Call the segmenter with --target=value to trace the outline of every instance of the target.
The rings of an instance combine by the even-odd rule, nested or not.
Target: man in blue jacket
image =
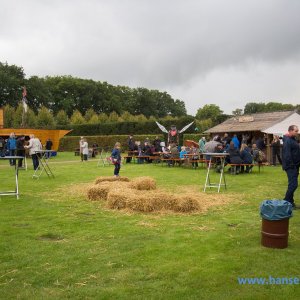
[[[15,134],[13,133],[11,133],[6,145],[7,149],[9,152],[9,156],[16,156],[16,141]],[[10,164],[11,166],[15,165],[16,161],[17,160],[11,159],[10,160]]]
[[[296,207],[294,200],[294,193],[298,186],[298,180],[300,161],[300,150],[299,145],[295,138],[299,131],[298,127],[295,125],[291,125],[288,129],[288,134],[283,137],[282,161],[282,168],[286,171],[288,179],[288,186],[286,194],[284,199],[292,204],[295,209]]]

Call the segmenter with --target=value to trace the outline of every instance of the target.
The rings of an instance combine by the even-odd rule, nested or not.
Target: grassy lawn
[[[20,171],[20,200],[10,196],[0,198],[0,299],[9,299],[182,299],[300,299],[300,285],[239,285],[237,277],[300,277],[300,211],[296,211],[290,221],[289,248],[282,250],[265,248],[260,245],[261,220],[259,214],[259,205],[263,199],[281,199],[285,192],[287,183],[285,173],[278,167],[264,167],[260,175],[256,169],[252,174],[226,175],[228,191],[222,190],[222,195],[229,195],[235,199],[231,204],[212,208],[204,214],[142,214],[108,210],[99,202],[90,202],[72,191],[77,184],[92,182],[97,176],[112,175],[114,169],[110,166],[97,168],[97,159],[82,164],[73,153],[59,153],[56,158],[51,159],[51,166],[56,177],[50,180],[45,174],[38,180],[32,179],[33,170],[29,160],[29,171]],[[205,169],[171,168],[152,165],[125,164],[121,170],[121,175],[130,177],[151,176],[155,178],[159,187],[171,190],[181,188],[202,191],[205,178]],[[13,170],[6,162],[0,161],[0,190],[13,186]],[[300,205],[300,189],[296,194],[296,202]],[[207,193],[217,193],[213,190]]]

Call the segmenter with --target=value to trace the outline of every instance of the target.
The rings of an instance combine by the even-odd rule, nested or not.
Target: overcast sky
[[[296,104],[300,103],[300,0],[93,0],[0,0],[0,61],[18,65],[23,67],[27,76],[69,75],[103,81],[116,85],[126,85],[132,87],[144,87],[168,92],[173,98],[183,100],[189,113],[195,116],[196,110],[204,105],[213,103],[219,105],[224,112],[229,113],[236,108],[243,108],[247,102],[264,102],[275,101]]]

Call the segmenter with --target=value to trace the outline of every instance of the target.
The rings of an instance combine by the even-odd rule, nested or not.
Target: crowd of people
[[[39,166],[38,153],[35,152],[42,150],[43,146],[38,138],[34,136],[35,135],[30,133],[29,138],[24,135],[16,136],[15,133],[11,133],[7,139],[0,137],[0,156],[4,157],[5,156],[10,156],[9,163],[11,166],[15,166],[18,162],[18,168],[22,168],[24,163],[24,159],[23,159],[26,155],[26,150],[27,150],[32,159],[34,170],[36,170]],[[44,146],[45,150],[51,150],[53,145],[52,140],[48,138]],[[17,160],[12,157],[16,156],[23,157]],[[50,156],[50,152],[48,152],[47,155],[48,159]]]

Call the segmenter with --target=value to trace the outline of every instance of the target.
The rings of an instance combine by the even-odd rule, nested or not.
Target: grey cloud
[[[300,20],[299,16],[300,2],[295,0],[268,0],[262,1],[256,0],[242,1],[238,0],[174,1],[119,0],[105,1],[88,0],[84,1],[75,0],[47,1],[7,1],[1,0],[0,5],[0,60],[23,65],[28,75],[49,75],[66,74],[99,80],[103,80],[116,84],[173,90],[191,89],[191,84],[202,81],[213,72],[223,70],[225,77],[227,68],[244,69],[245,73],[249,72],[248,66],[264,64],[276,65],[287,62],[299,62],[300,40],[299,36]],[[182,98],[190,103],[191,99],[186,99]]]

